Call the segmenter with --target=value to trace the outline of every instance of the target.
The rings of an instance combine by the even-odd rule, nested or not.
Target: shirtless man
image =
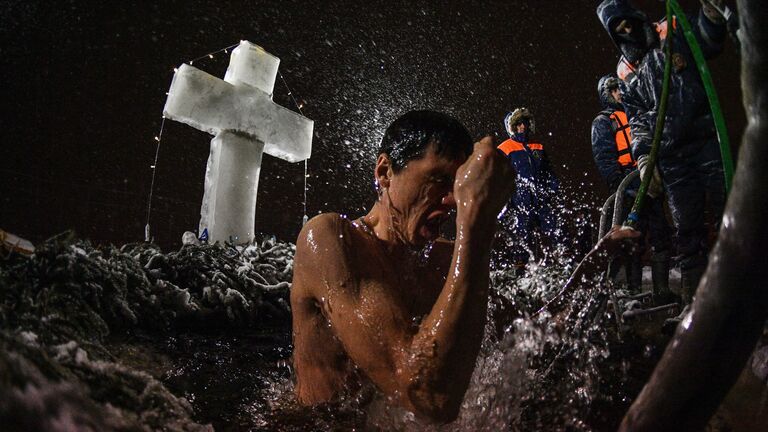
[[[514,172],[488,136],[473,146],[470,134],[456,119],[432,111],[413,111],[395,120],[385,132],[374,173],[379,197],[368,214],[354,221],[333,213],[319,215],[307,223],[298,237],[291,297],[297,398],[301,404],[314,405],[335,400],[340,394],[357,389],[363,380],[369,380],[394,403],[438,423],[455,420],[471,377],[483,334],[487,310],[491,243],[496,229],[495,219],[512,192]],[[451,209],[456,209],[456,242],[439,238],[439,228]]]

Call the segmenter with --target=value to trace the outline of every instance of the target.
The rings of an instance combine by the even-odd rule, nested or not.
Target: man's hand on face
[[[468,218],[472,221],[480,221],[484,222],[488,219],[493,220],[507,202],[514,188],[514,172],[504,155],[497,150],[491,137],[486,137],[474,144],[474,150],[465,163],[458,168],[454,188],[454,195],[457,205],[457,218]]]

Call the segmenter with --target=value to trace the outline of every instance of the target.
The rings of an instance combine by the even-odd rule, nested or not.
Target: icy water
[[[269,405],[276,388],[290,382],[290,329],[286,327],[261,329],[241,335],[213,334],[181,334],[164,338],[136,337],[112,341],[109,347],[124,363],[148,371],[165,384],[174,394],[185,397],[194,407],[194,419],[203,424],[210,423],[217,430],[245,430],[268,426]]]
[[[63,423],[99,430],[436,430],[613,430],[648,377],[668,340],[659,330],[665,315],[656,315],[619,327],[607,300],[622,292],[599,288],[575,294],[567,318],[557,321],[546,315],[529,317],[562,286],[573,264],[553,259],[547,266],[532,262],[523,278],[503,269],[493,272],[488,324],[477,365],[458,420],[445,426],[429,425],[389,403],[372,388],[336,404],[311,409],[298,406],[293,398],[290,325],[287,297],[294,246],[268,238],[247,248],[224,248],[217,246],[187,246],[176,252],[164,253],[145,245],[129,245],[121,249],[96,247],[74,239],[56,240],[41,246],[33,258],[10,257],[0,265],[0,420],[12,430],[54,430]],[[765,403],[745,403],[753,399],[765,400],[765,386],[750,380],[751,390],[732,403],[737,407],[764,410]],[[753,370],[765,370],[765,354],[752,360]]]
[[[228,334],[181,334],[164,338],[141,336],[113,340],[106,346],[123,364],[148,372],[164,384],[173,394],[187,398],[194,410],[193,420],[203,424],[210,424],[217,430],[306,430],[310,429],[366,428],[420,430],[432,428],[397,409],[388,408],[384,400],[376,400],[364,409],[352,405],[311,410],[297,406],[291,397],[290,328],[278,327],[236,335]],[[460,419],[456,423],[434,430],[465,430],[470,427],[478,427],[482,430],[499,430],[509,424],[522,431],[533,424],[542,430],[554,425],[593,426],[616,424],[627,404],[594,393],[618,392],[616,388],[590,388],[594,383],[581,382],[576,388],[568,389],[577,397],[563,400],[562,386],[539,400],[533,400],[528,392],[536,389],[535,378],[541,377],[550,382],[564,379],[555,372],[543,372],[527,361],[548,343],[553,343],[557,336],[543,334],[531,322],[516,323],[517,336],[499,345],[504,348],[487,346],[480,361]],[[633,370],[635,377],[632,387],[636,391],[648,369],[635,364]],[[633,380],[629,377],[612,383],[607,380],[600,380],[602,385],[625,385]],[[621,354],[631,356],[639,353],[628,352]],[[563,365],[547,365],[556,369]],[[582,403],[593,407],[583,408]]]
[[[185,334],[158,340],[145,338],[115,342],[116,351],[123,362],[145,370],[150,363],[159,365],[153,372],[174,394],[185,397],[194,407],[196,422],[213,424],[215,430],[285,430],[330,429],[354,427],[363,428],[421,430],[430,429],[429,425],[419,422],[407,413],[388,407],[385,400],[377,399],[364,409],[353,405],[312,410],[296,406],[291,396],[290,328],[279,327],[238,335],[216,334]],[[615,371],[603,364],[580,374],[556,370],[585,355],[580,366],[587,367],[598,358],[609,359],[608,352],[562,353],[564,357],[549,364],[535,364],[547,345],[556,346],[563,342],[553,329],[548,335],[541,324],[519,319],[506,333],[508,339],[494,344],[489,337],[460,418],[456,423],[435,430],[465,430],[471,426],[484,430],[499,430],[510,424],[514,429],[527,430],[532,426],[544,430],[557,425],[588,429],[616,424],[623,414],[629,400],[642,384],[651,367],[651,353],[642,353],[630,343],[613,345],[614,359],[634,360],[634,364],[616,378],[615,372],[602,378],[587,375]],[[538,379],[557,387],[550,392],[542,389]],[[530,391],[542,393],[538,399],[531,398]],[[589,352],[595,347],[582,347]]]

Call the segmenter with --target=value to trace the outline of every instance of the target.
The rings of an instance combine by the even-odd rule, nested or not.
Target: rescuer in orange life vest
[[[559,180],[551,170],[543,145],[529,138],[535,133],[534,117],[527,108],[518,108],[507,115],[504,121],[505,127],[510,138],[499,145],[498,149],[504,153],[516,171],[516,189],[510,201],[500,215],[501,224],[508,229],[503,230],[506,238],[502,247],[506,248],[515,266],[521,271],[529,260],[530,252],[536,251],[536,243],[535,224],[539,226],[541,233],[548,238],[551,247],[561,244],[563,235],[553,208],[554,199],[559,189]],[[510,225],[513,238],[509,238]]]
[[[600,173],[606,182],[611,193],[616,191],[624,177],[637,169],[637,163],[631,153],[631,132],[627,117],[621,104],[622,96],[621,87],[622,83],[614,75],[606,75],[599,80],[598,85],[599,99],[603,109],[593,121],[591,135],[593,157]],[[673,300],[669,287],[669,265],[670,261],[669,242],[671,231],[664,214],[663,197],[659,189],[655,198],[648,196],[639,221],[638,230],[648,237],[648,241],[651,246],[652,273],[654,294],[661,303]],[[640,291],[642,282],[642,266],[641,259],[643,248],[639,246],[635,253],[625,261],[628,286],[631,291]],[[624,200],[624,214],[630,211],[640,183],[639,175],[626,189]],[[639,238],[640,245],[645,245],[645,238]]]

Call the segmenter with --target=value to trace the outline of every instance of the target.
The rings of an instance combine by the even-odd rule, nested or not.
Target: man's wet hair
[[[424,156],[429,145],[433,144],[437,155],[453,160],[466,158],[472,153],[473,141],[469,132],[457,119],[442,113],[426,110],[407,112],[392,122],[386,130],[379,149],[379,155],[387,154],[391,161],[393,172],[397,173],[404,168],[408,161],[419,159]]]

